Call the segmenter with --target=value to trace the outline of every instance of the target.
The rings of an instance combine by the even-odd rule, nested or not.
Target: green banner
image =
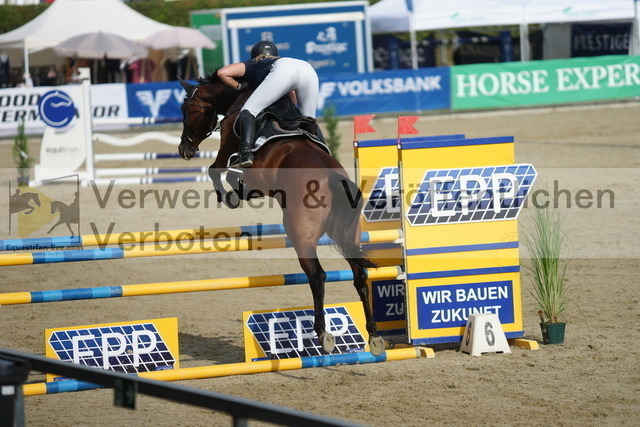
[[[451,67],[452,106],[454,110],[495,108],[533,105],[567,103],[629,98],[640,95],[640,56],[607,56],[556,60],[465,65]]]
[[[207,10],[203,11],[191,11],[190,16],[191,26],[201,31],[211,39],[216,44],[216,48],[211,50],[207,49],[202,49],[202,57],[204,72],[205,75],[211,73],[216,69],[224,66],[223,59],[221,20],[219,10]]]

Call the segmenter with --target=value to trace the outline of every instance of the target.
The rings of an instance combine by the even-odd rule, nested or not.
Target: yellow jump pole
[[[421,357],[434,358],[433,349],[417,347],[407,347],[409,348],[391,349],[387,350],[379,356],[374,356],[367,352],[305,357],[297,358],[228,364],[139,373],[140,377],[162,381],[174,381],[212,378],[228,376],[294,370],[315,367],[322,367],[351,364],[377,363],[386,361],[416,359]],[[86,382],[74,380],[66,380],[57,382],[26,384],[22,387],[25,396],[49,394],[71,391],[78,391],[90,389],[101,388],[101,386]]]

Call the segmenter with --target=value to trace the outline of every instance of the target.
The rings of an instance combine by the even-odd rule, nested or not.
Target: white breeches
[[[292,90],[296,93],[298,105],[303,115],[315,118],[319,95],[319,82],[317,74],[311,65],[305,61],[292,58],[280,58],[274,64],[270,72],[265,79],[252,94],[243,106],[242,110],[248,110],[254,117],[267,107]]]

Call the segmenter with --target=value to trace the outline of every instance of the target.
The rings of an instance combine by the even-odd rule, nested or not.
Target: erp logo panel
[[[136,373],[178,368],[177,355],[177,318],[149,321],[85,326],[45,331],[47,350],[47,356],[74,363],[124,373]],[[168,328],[163,328],[162,320],[174,323]],[[164,329],[169,329],[169,334],[165,333]]]
[[[513,296],[513,282],[511,280],[441,286],[430,286],[416,288],[417,296],[418,321],[419,329],[423,330],[465,326],[469,315],[480,313],[493,313],[497,314],[502,324],[509,324],[514,322]]]
[[[452,169],[430,170],[426,172],[419,189],[414,196],[406,217],[413,226],[470,222],[509,220],[516,219],[537,175],[535,168],[529,164]]]
[[[401,216],[399,192],[399,176],[397,167],[386,167],[381,170],[379,175],[368,199],[363,208],[363,216],[367,222],[378,222],[396,220],[400,220]]]
[[[264,357],[271,359],[281,359],[325,355],[313,329],[314,312],[313,307],[283,311],[252,313],[248,316],[245,324],[262,351]],[[335,336],[337,353],[347,353],[365,350],[366,341],[354,319],[345,305],[325,306],[325,318],[327,331]],[[259,358],[261,355],[252,355],[252,358]]]

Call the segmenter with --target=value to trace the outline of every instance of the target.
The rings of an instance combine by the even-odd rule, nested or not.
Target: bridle
[[[204,137],[203,140],[210,136],[215,131],[220,128],[214,122],[213,118],[217,118],[217,114],[215,110],[193,103],[193,99],[197,99],[203,101],[200,97],[197,97],[198,86],[194,88],[194,89],[186,100],[187,106],[185,110],[183,122],[183,127],[187,130],[186,139],[181,142],[185,144],[192,150],[196,152],[199,151],[199,147],[193,147],[192,142],[197,134],[195,133],[189,124],[189,107],[195,107],[203,111],[206,115],[207,122],[211,125],[207,133]]]

